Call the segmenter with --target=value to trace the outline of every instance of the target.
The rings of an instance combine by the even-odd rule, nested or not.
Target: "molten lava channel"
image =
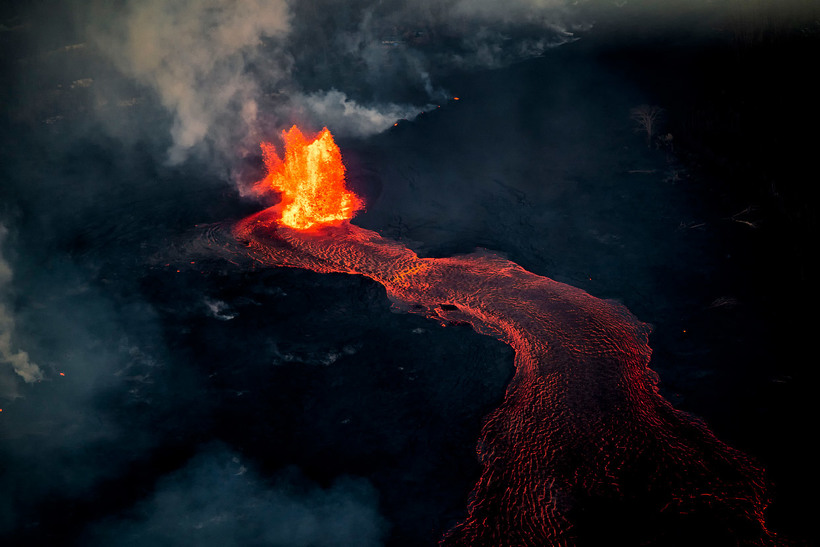
[[[391,301],[400,308],[439,320],[469,322],[477,332],[497,337],[515,349],[515,371],[502,404],[485,419],[477,450],[483,471],[471,495],[466,518],[441,538],[442,545],[497,546],[588,544],[601,517],[609,516],[606,526],[622,524],[626,534],[638,544],[679,545],[700,524],[703,530],[720,530],[730,544],[771,544],[775,539],[765,528],[764,513],[768,500],[761,470],[746,456],[721,442],[705,425],[673,407],[658,394],[656,374],[648,368],[651,352],[648,342],[649,329],[620,304],[596,298],[579,289],[530,272],[508,260],[487,251],[447,258],[421,258],[402,244],[338,219],[349,218],[362,203],[341,186],[326,190],[317,186],[316,172],[342,174],[341,154],[328,148],[333,139],[323,130],[321,150],[315,152],[296,129],[286,134],[287,149],[284,162],[263,146],[271,173],[261,183],[283,193],[284,212],[272,207],[235,224],[233,232],[251,258],[264,265],[304,268],[323,273],[339,272],[367,276],[384,286]],[[334,166],[288,165],[290,161],[324,162],[331,159],[340,163]],[[318,221],[295,220],[307,211],[318,211]],[[305,175],[308,181],[284,180]],[[306,196],[288,194],[295,187]]]

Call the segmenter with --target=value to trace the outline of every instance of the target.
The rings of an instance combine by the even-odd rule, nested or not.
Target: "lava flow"
[[[485,419],[477,449],[483,471],[471,495],[466,517],[440,540],[443,545],[495,546],[613,544],[691,545],[695,540],[707,544],[772,544],[776,540],[765,528],[764,513],[768,500],[761,470],[748,458],[720,441],[704,424],[671,406],[657,391],[657,376],[650,369],[649,329],[620,304],[595,298],[581,290],[532,273],[489,251],[447,258],[421,258],[405,246],[339,219],[351,217],[360,202],[354,197],[333,197],[339,208],[335,215],[322,200],[320,216],[337,222],[324,225],[295,223],[276,207],[258,213],[234,225],[233,232],[251,258],[261,264],[364,275],[384,285],[391,300],[404,310],[445,321],[469,322],[478,333],[495,336],[515,349],[515,372],[501,405]],[[274,185],[297,210],[312,210],[309,201],[324,192],[311,181],[305,195],[290,195],[291,188],[304,188],[303,182],[281,179],[320,170],[312,165],[290,166],[288,161],[339,158],[333,172],[343,173],[339,151],[308,152],[292,148],[308,146],[293,129],[286,137],[288,147],[285,162],[270,161],[271,173],[262,183]]]

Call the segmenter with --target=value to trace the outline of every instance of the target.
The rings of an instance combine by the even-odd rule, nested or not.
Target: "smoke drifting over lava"
[[[786,61],[815,58],[816,8],[807,0],[681,1],[435,0],[57,0],[11,1],[0,6],[0,465],[0,542],[4,545],[183,544],[211,533],[222,543],[417,546],[499,532],[585,539],[706,542],[763,536],[760,512],[774,493],[765,523],[779,535],[814,538],[812,451],[802,426],[815,386],[803,363],[812,332],[798,320],[813,292],[807,281],[814,199],[797,191],[813,146],[794,125],[816,126],[816,84]],[[304,232],[280,225],[287,204],[274,177],[288,153],[278,135],[300,126],[305,146],[326,127],[345,155],[349,212]],[[660,105],[667,114],[661,140],[650,143],[633,131],[629,110],[640,104]],[[277,206],[240,226],[250,247],[238,246],[232,228],[277,199]],[[525,406],[546,425],[556,409],[557,430],[522,421]],[[554,380],[565,397],[530,397]],[[563,425],[577,432],[568,443],[551,443]],[[770,472],[775,489],[757,483],[760,466]],[[538,514],[539,495],[556,502]],[[249,190],[267,179],[266,197]],[[619,437],[624,420],[638,425]],[[544,461],[546,445],[560,453]],[[551,472],[554,484],[533,477]],[[546,317],[557,329],[538,328]]]

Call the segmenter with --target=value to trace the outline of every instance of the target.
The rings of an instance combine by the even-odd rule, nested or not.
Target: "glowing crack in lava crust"
[[[320,219],[312,223],[292,222],[287,208],[273,207],[242,220],[233,227],[233,234],[253,260],[264,265],[303,268],[322,273],[340,272],[367,276],[384,286],[391,301],[399,308],[443,321],[468,322],[477,332],[499,338],[515,349],[514,374],[501,405],[485,418],[476,450],[483,469],[469,499],[467,516],[440,539],[443,545],[499,546],[587,544],[602,526],[619,528],[637,544],[682,545],[699,538],[706,544],[774,545],[777,539],[765,528],[764,511],[769,502],[761,470],[745,455],[721,442],[706,426],[686,413],[675,410],[657,391],[657,376],[650,368],[649,327],[636,319],[623,305],[594,297],[581,290],[532,273],[506,259],[486,251],[446,258],[421,258],[407,247],[347,222],[361,203],[352,193],[332,198],[339,208],[334,215],[322,201]],[[310,209],[303,195],[290,195],[291,188],[304,188],[298,181],[282,181],[283,177],[314,173],[314,167],[287,162],[334,158],[345,191],[339,151],[305,152],[291,147],[312,146],[293,130],[286,135],[287,152],[284,166],[263,146],[271,173],[264,181],[283,193],[283,203],[298,204],[297,209]],[[309,182],[306,199],[323,194]],[[317,138],[333,141],[326,129]]]

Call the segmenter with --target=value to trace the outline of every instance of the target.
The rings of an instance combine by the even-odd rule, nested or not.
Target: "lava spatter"
[[[766,545],[775,541],[765,527],[764,512],[769,502],[761,470],[743,454],[723,443],[703,424],[671,406],[657,391],[657,377],[650,369],[649,329],[620,304],[595,298],[580,289],[535,274],[489,251],[447,258],[421,258],[401,244],[344,221],[305,231],[288,224],[274,207],[236,223],[232,234],[245,245],[249,257],[262,265],[305,268],[322,273],[337,272],[364,275],[385,286],[389,298],[402,309],[446,321],[469,322],[477,332],[497,337],[515,349],[515,371],[502,404],[485,419],[477,451],[483,470],[470,498],[467,516],[442,538],[441,545],[495,546],[600,544],[602,538],[629,540],[631,544],[685,545],[700,539],[728,539],[724,544]]]
[[[255,184],[253,188],[256,193],[261,194],[271,191],[279,192],[282,198],[280,223],[298,229],[307,229],[317,225],[332,223],[351,218],[364,205],[359,197],[345,188],[345,169],[341,159],[341,154],[329,130],[325,128],[310,142],[297,127],[293,126],[289,131],[283,132],[284,158],[279,157],[273,144],[266,142],[261,144],[264,162],[268,172],[265,178]]]

